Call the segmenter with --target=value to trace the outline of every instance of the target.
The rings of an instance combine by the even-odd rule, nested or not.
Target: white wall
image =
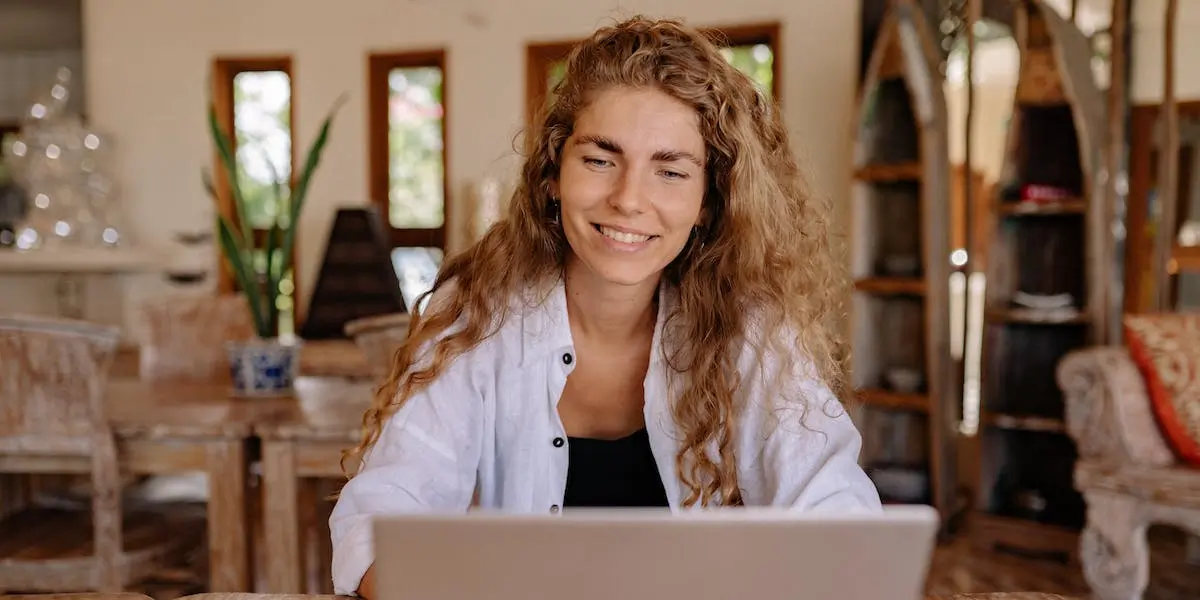
[[[363,204],[367,199],[366,53],[445,46],[447,53],[448,138],[451,193],[462,198],[464,189],[483,175],[507,176],[515,164],[511,151],[524,108],[524,49],[527,42],[580,37],[612,19],[640,12],[655,16],[683,16],[696,25],[729,25],[777,20],[782,23],[783,98],[788,125],[818,192],[840,198],[846,194],[857,43],[858,3],[849,1],[725,0],[606,0],[586,3],[549,0],[358,0],[334,3],[326,0],[177,0],[84,0],[84,29],[88,112],[95,127],[112,133],[116,142],[116,167],[133,233],[141,243],[164,247],[174,229],[192,228],[211,219],[211,205],[199,183],[198,170],[212,158],[204,124],[209,64],[215,55],[293,55],[296,119],[293,135],[300,148],[307,148],[327,108],[344,92],[350,100],[339,116],[300,225],[302,303],[312,288],[335,206]],[[466,214],[460,209],[452,214],[451,250],[463,247]]]

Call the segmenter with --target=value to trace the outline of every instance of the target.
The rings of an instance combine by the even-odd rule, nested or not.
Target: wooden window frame
[[[532,124],[546,99],[546,82],[550,67],[554,63],[567,58],[581,39],[542,42],[526,44],[526,124]],[[776,103],[782,103],[782,43],[781,26],[779,22],[765,22],[723,27],[701,28],[702,33],[715,40],[724,40],[728,47],[764,44],[771,48],[773,53],[771,94]]]
[[[1155,310],[1152,306],[1148,306],[1142,294],[1147,278],[1153,277],[1154,242],[1139,243],[1148,224],[1148,205],[1152,182],[1157,175],[1152,157],[1157,150],[1154,137],[1159,127],[1160,104],[1137,104],[1131,108],[1129,134],[1129,188],[1126,203],[1126,237],[1123,312],[1127,314],[1141,313]],[[1171,299],[1175,299],[1178,278],[1174,274],[1200,271],[1200,247],[1174,246],[1171,251],[1170,289],[1165,291]],[[1200,114],[1200,101],[1182,101],[1177,104],[1180,115],[1191,117]],[[1197,174],[1190,173],[1192,165],[1181,160],[1179,183],[1182,188]],[[1187,198],[1177,197],[1177,217],[1185,216]],[[1180,150],[1185,156],[1200,149],[1181,146]],[[1184,221],[1178,220],[1177,227]]]
[[[292,58],[288,56],[265,56],[261,57],[215,57],[212,63],[212,99],[218,123],[225,134],[230,139],[235,157],[237,150],[234,115],[234,79],[239,73],[280,71],[286,73],[290,83],[289,104],[289,123],[291,139],[289,189],[294,191],[296,182],[296,112],[295,77]],[[218,198],[217,203],[218,213],[229,221],[236,228],[240,226],[231,192],[230,181],[226,176],[219,156],[214,146],[213,151],[213,179]],[[297,332],[303,322],[304,310],[299,303],[300,277],[295,260],[298,255],[301,237],[298,230],[294,237],[292,278],[294,284],[293,301],[293,319]],[[220,265],[217,290],[221,293],[231,293],[237,290],[236,282],[218,244],[217,250]],[[253,232],[255,247],[265,244],[267,230],[255,228]],[[299,227],[295,222],[289,227]]]
[[[387,229],[392,248],[405,247],[434,247],[446,251],[447,234],[453,211],[450,182],[448,122],[449,108],[449,75],[446,64],[446,51],[435,49],[388,53],[371,53],[368,57],[367,97],[368,187],[371,203],[378,208]],[[390,129],[388,110],[389,91],[388,76],[394,68],[436,67],[442,71],[442,99],[443,116],[441,122],[443,174],[443,223],[437,229],[397,228],[390,225],[390,190],[388,133]]]

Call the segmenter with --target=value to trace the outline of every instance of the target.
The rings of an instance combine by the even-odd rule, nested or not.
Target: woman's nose
[[[642,178],[631,170],[627,169],[622,173],[610,198],[610,203],[614,208],[623,213],[630,213],[635,214],[643,211],[647,202],[645,195],[645,187],[642,182]]]

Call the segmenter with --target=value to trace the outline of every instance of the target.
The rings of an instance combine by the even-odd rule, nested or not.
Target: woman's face
[[[677,257],[688,241],[692,228],[700,222],[705,186],[705,145],[694,109],[658,90],[618,87],[601,92],[576,118],[573,134],[564,142],[559,179],[556,183],[556,196],[560,199],[561,224],[576,259],[604,281],[626,285],[634,285],[657,279],[662,270]]]

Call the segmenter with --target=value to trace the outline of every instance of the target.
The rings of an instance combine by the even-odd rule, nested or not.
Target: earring
[[[561,210],[559,201],[556,197],[551,199],[553,217],[552,215],[552,223],[555,225],[559,225],[560,223]]]

